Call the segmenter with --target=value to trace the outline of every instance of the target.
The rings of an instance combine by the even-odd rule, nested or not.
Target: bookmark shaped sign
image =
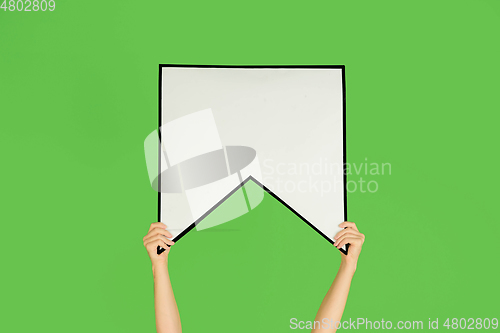
[[[347,219],[347,193],[344,167],[346,163],[345,144],[345,90],[343,66],[279,66],[273,67],[160,65],[160,81],[159,130],[148,136],[145,145],[151,184],[159,193],[159,219],[173,229],[175,240],[194,228],[207,228],[229,221],[250,211],[262,201],[263,191],[267,191],[299,216],[321,235],[332,243],[334,235],[341,229],[337,225]],[[231,198],[230,210],[207,223],[198,224],[227,198]],[[259,185],[261,192],[236,191],[249,178]]]

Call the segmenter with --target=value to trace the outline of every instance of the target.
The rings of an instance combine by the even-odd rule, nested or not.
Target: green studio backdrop
[[[1,332],[151,332],[155,331],[152,272],[142,241],[150,223],[157,220],[157,193],[149,186],[142,141],[158,124],[158,64],[261,65],[346,65],[347,159],[349,163],[391,163],[391,175],[349,174],[349,180],[376,180],[379,189],[374,193],[356,191],[348,194],[348,216],[367,235],[343,318],[400,321],[423,321],[426,330],[430,319],[439,318],[441,331],[446,318],[499,318],[498,257],[498,121],[500,3],[496,1],[380,1],[260,2],[74,1],[56,1],[56,11],[21,12],[0,10],[1,228]],[[291,318],[311,321],[338,268],[340,258],[337,250],[269,196],[255,211],[217,228],[221,231],[193,232],[178,242],[171,253],[170,269],[185,332],[289,332]],[[272,236],[258,232],[263,222],[276,227]]]

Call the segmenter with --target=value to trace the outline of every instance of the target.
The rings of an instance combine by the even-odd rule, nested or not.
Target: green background
[[[58,1],[54,12],[0,12],[1,240],[1,332],[155,332],[151,266],[141,240],[156,217],[157,194],[149,187],[142,142],[157,124],[158,64],[286,65],[341,64],[346,65],[348,162],[392,163],[392,175],[368,176],[379,183],[377,193],[349,193],[348,215],[367,236],[343,319],[363,317],[372,320],[423,320],[426,328],[428,318],[499,318],[498,196],[499,51],[500,5],[499,1],[287,1],[218,2]],[[336,272],[341,257],[337,251],[269,197],[253,213],[233,221],[240,227],[220,231],[192,232],[171,250],[171,273],[185,332],[289,332],[289,318],[311,321]],[[259,227],[264,224],[276,229],[272,238]]]

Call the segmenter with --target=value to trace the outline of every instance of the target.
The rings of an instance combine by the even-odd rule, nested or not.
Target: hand
[[[164,265],[166,266],[168,258],[168,254],[171,248],[167,245],[174,246],[174,242],[167,238],[172,238],[172,234],[166,230],[167,226],[160,222],[152,223],[149,229],[148,233],[143,239],[144,246],[145,246],[153,266]],[[157,252],[157,247],[160,246],[166,250],[158,256]]]
[[[356,268],[358,259],[365,239],[365,234],[360,233],[354,222],[344,222],[339,225],[339,227],[345,228],[336,234],[334,238],[335,242],[334,245],[338,248],[342,248],[345,244],[349,243],[348,255],[341,254],[342,256],[342,264],[351,268],[355,270]]]

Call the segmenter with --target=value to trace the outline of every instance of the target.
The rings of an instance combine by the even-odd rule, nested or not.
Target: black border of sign
[[[158,128],[159,142],[161,142],[161,136],[160,127],[162,123],[162,69],[166,67],[205,68],[282,68],[286,69],[290,68],[313,69],[341,69],[342,77],[343,109],[343,159],[344,167],[343,171],[344,187],[344,221],[347,221],[347,175],[345,171],[345,167],[347,162],[346,137],[346,93],[345,70],[345,65],[205,65],[183,64],[159,64],[158,89],[158,99],[159,117]],[[245,184],[249,180],[253,181],[290,210],[297,216],[310,226],[324,238],[332,244],[335,244],[329,237],[324,234],[289,205],[257,180],[250,176],[246,179],[197,220],[190,225],[172,240],[176,242],[190,231],[203,219],[235,192]],[[159,189],[158,194],[158,221],[161,221],[161,174],[158,178]],[[338,249],[346,255],[350,244],[346,244],[346,250]],[[157,253],[160,254],[165,250],[158,246]],[[161,170],[161,158],[158,159],[158,170]],[[161,148],[159,144],[158,149],[159,157],[161,156]]]

